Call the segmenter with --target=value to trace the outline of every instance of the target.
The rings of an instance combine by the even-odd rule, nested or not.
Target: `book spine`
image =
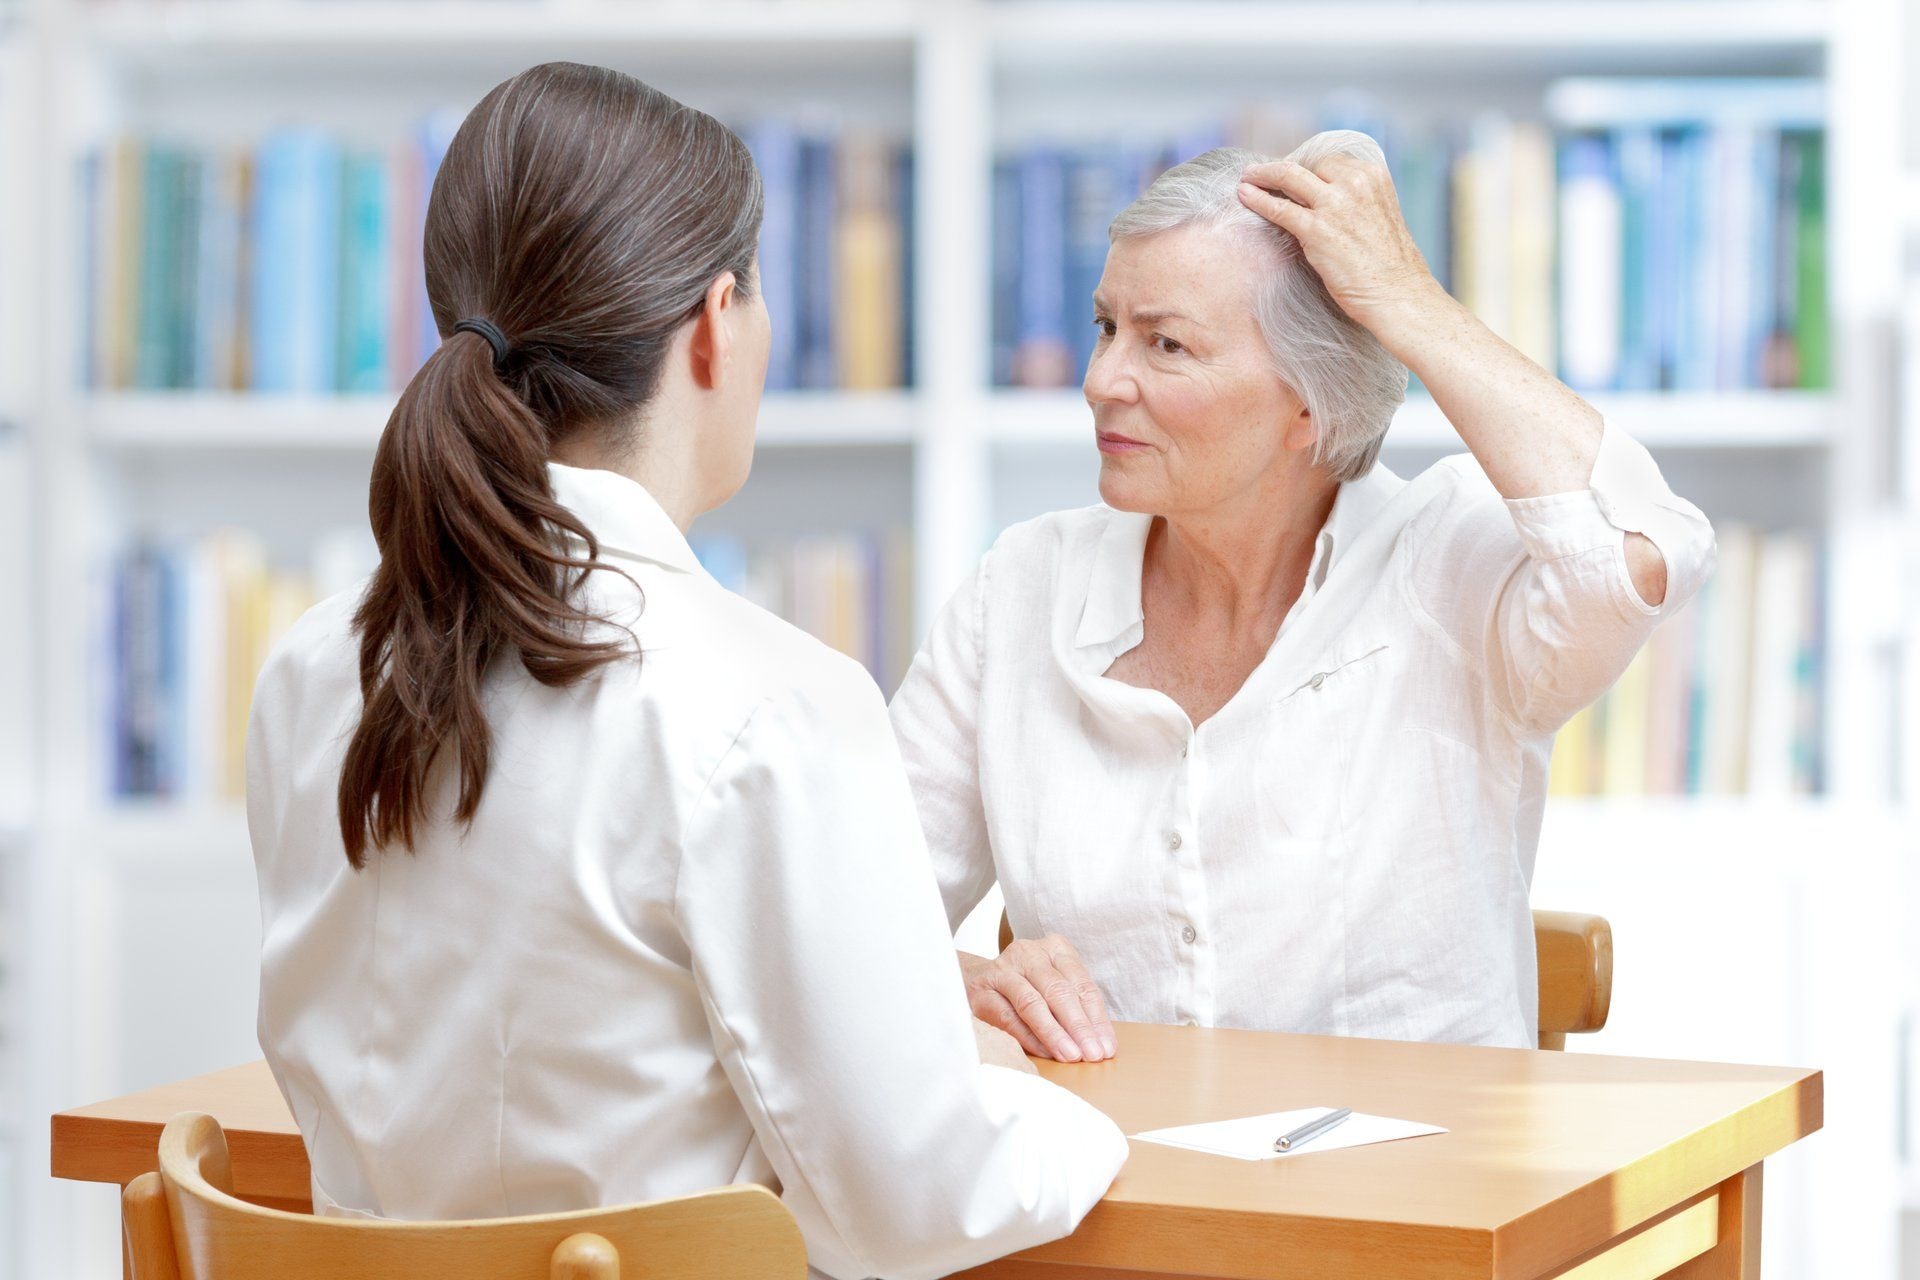
[[[799,387],[799,346],[802,331],[797,289],[800,266],[801,169],[799,139],[791,127],[776,121],[763,121],[750,130],[746,139],[762,178],[764,209],[759,246],[761,289],[770,320],[771,342],[765,387],[769,391],[788,391]]]
[[[1621,294],[1622,199],[1609,142],[1602,136],[1586,135],[1565,140],[1560,148],[1560,233],[1561,369],[1569,385],[1579,390],[1607,390],[1614,386],[1619,370],[1622,299]]]
[[[836,234],[838,217],[836,146],[829,140],[814,137],[801,142],[799,242],[802,254],[797,267],[800,316],[798,354],[798,386],[804,389],[831,389],[836,385],[838,370],[835,327]]]

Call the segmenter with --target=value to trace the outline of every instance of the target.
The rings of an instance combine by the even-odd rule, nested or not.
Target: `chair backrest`
[[[1564,1050],[1566,1034],[1594,1032],[1605,1026],[1610,1008],[1613,958],[1610,926],[1604,918],[1590,914],[1533,911],[1538,972],[1539,1048]],[[1002,952],[1015,938],[1009,921],[1003,911],[998,935]]]
[[[130,1182],[123,1196],[128,1273],[137,1280],[352,1280],[405,1276],[413,1280],[616,1280],[621,1275],[659,1280],[805,1280],[805,1246],[791,1213],[771,1192],[756,1186],[733,1186],[646,1204],[545,1215],[478,1221],[404,1222],[318,1217],[264,1208],[234,1198],[226,1136],[213,1117],[185,1112],[166,1124],[159,1144],[159,1171]]]

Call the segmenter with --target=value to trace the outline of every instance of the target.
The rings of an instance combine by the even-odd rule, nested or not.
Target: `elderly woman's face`
[[[1314,431],[1301,402],[1277,377],[1254,311],[1254,281],[1266,264],[1257,256],[1269,251],[1237,228],[1185,227],[1148,236],[1122,238],[1111,246],[1093,304],[1100,333],[1083,383],[1101,451],[1100,493],[1114,508],[1173,516],[1218,508],[1271,478],[1277,469],[1306,466]]]

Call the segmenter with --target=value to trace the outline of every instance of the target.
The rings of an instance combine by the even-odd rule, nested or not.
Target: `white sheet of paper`
[[[1131,1135],[1142,1140],[1250,1161],[1292,1158],[1326,1151],[1448,1132],[1443,1128],[1410,1121],[1355,1112],[1337,1127],[1285,1153],[1272,1150],[1277,1137],[1326,1113],[1335,1108],[1317,1107],[1161,1129]]]

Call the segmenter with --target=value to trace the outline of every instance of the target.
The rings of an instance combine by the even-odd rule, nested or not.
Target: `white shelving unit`
[[[1309,108],[1328,90],[1359,83],[1396,108],[1536,110],[1546,82],[1570,73],[1814,74],[1828,78],[1834,388],[1829,392],[1599,397],[1598,404],[1656,449],[1680,489],[1715,514],[1823,529],[1834,552],[1827,738],[1833,795],[1817,802],[1661,801],[1555,803],[1542,847],[1537,897],[1611,913],[1622,941],[1620,1004],[1594,1050],[1808,1060],[1829,1069],[1829,1131],[1769,1169],[1768,1274],[1891,1280],[1898,1177],[1886,1148],[1895,1011],[1875,983],[1901,965],[1895,868],[1913,860],[1893,761],[1920,779],[1916,752],[1898,753],[1897,691],[1920,712],[1919,628],[1920,572],[1889,585],[1884,565],[1915,563],[1905,512],[1920,500],[1919,419],[1898,427],[1887,338],[1900,314],[1901,222],[1920,177],[1894,183],[1897,0],[1592,0],[1140,4],[1054,0],[328,0],[31,0],[8,37],[0,17],[0,75],[24,52],[36,73],[0,110],[0,270],[26,287],[0,291],[1,409],[32,482],[29,553],[13,564],[0,537],[0,599],[28,601],[31,788],[15,805],[22,857],[0,884],[0,958],[29,981],[5,1005],[9,1020],[35,1030],[0,1131],[43,1136],[48,1110],[251,1055],[256,925],[243,821],[233,808],[112,807],[102,798],[93,588],[104,556],[129,525],[179,529],[222,518],[267,521],[279,546],[316,521],[363,520],[366,468],[392,399],[88,394],[76,380],[77,158],[120,127],[229,139],[287,117],[396,132],[431,107],[469,103],[504,75],[551,56],[614,64],[731,120],[770,110],[855,117],[909,133],[916,147],[916,380],[908,392],[770,396],[753,481],[713,523],[754,533],[900,521],[914,530],[916,612],[923,626],[1004,522],[1095,498],[1087,412],[1076,391],[1006,391],[989,387],[989,178],[994,150],[1029,137],[1171,130],[1258,98]],[[111,1194],[45,1180],[43,1150],[27,1148],[0,1211],[0,1275],[106,1277],[117,1266]],[[1458,446],[1429,401],[1403,410],[1385,456],[1403,470]],[[1735,946],[1762,952],[1752,983],[1720,992],[1746,970]]]

